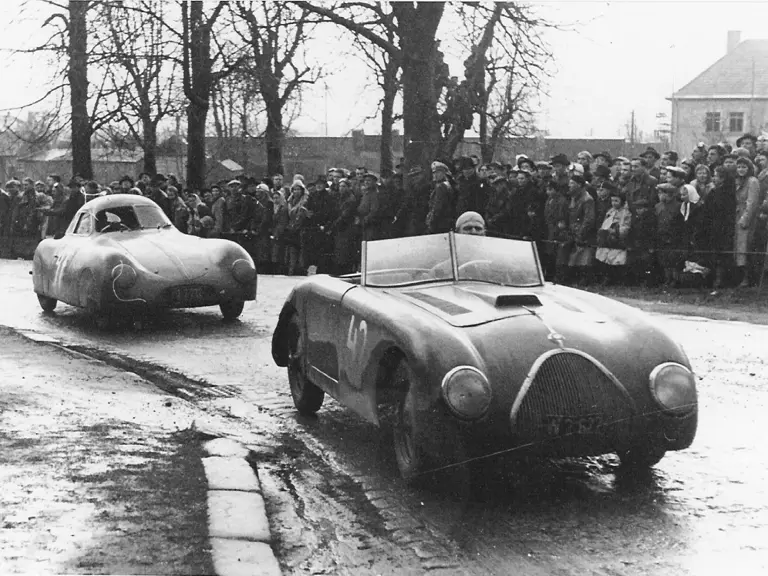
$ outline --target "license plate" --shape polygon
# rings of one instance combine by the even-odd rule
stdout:
[[[576,417],[553,415],[549,415],[545,417],[545,426],[547,434],[553,437],[575,435],[582,435],[597,434],[602,422],[602,415],[591,415]]]
[[[180,287],[175,289],[173,293],[173,298],[176,303],[183,304],[193,304],[204,300],[205,294],[203,287],[198,287],[195,286],[191,287]]]

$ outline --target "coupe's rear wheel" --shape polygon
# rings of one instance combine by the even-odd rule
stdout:
[[[48,312],[52,312],[56,308],[57,304],[57,300],[40,294],[38,294],[37,297],[40,305],[43,311]]]
[[[237,319],[241,314],[244,308],[244,301],[230,301],[226,302],[222,302],[220,305],[220,309],[224,319],[229,321]]]
[[[618,453],[621,464],[624,468],[640,470],[649,468],[655,466],[666,455],[666,450],[652,445],[640,446]]]
[[[393,434],[395,456],[400,473],[403,479],[410,484],[419,484],[426,480],[425,474],[430,468],[422,443],[423,429],[417,410],[414,375],[406,362],[402,361],[397,368],[393,376],[393,386],[400,391],[396,412]]]
[[[324,398],[324,391],[308,380],[304,372],[304,345],[298,319],[294,316],[287,327],[290,356],[288,367],[288,374],[292,398],[295,406],[299,413],[305,416],[314,415],[321,408]]]

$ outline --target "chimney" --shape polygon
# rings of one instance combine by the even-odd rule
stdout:
[[[741,31],[728,31],[727,36],[727,53],[729,53],[740,43],[740,39]]]

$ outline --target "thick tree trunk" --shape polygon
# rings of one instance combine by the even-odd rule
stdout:
[[[267,123],[265,132],[265,136],[267,157],[267,168],[269,176],[283,172],[283,157],[282,155],[284,138],[282,108],[278,98],[271,98],[265,101],[267,112]]]
[[[144,119],[142,123],[143,125],[143,151],[144,155],[143,162],[143,171],[152,175],[156,174],[157,169],[156,165],[157,157],[157,127],[155,123],[148,119]]]
[[[209,105],[212,81],[212,64],[210,54],[210,44],[211,38],[210,23],[204,18],[202,1],[197,0],[189,3],[189,18],[184,24],[189,36],[185,40],[185,50],[188,57],[188,83],[185,78],[185,92],[188,98],[187,115],[188,126],[187,135],[187,185],[191,188],[201,189],[205,187],[206,169],[206,122]]]
[[[207,172],[206,173],[205,142],[207,109],[202,108],[189,103],[187,111],[187,186],[191,189],[204,189]]]
[[[399,69],[399,65],[395,60],[390,57],[384,74],[383,81],[384,93],[382,103],[381,130],[380,153],[380,172],[393,169],[393,163],[392,152],[393,148],[392,133],[395,100],[398,92],[397,73]]]
[[[88,61],[87,50],[87,24],[86,15],[88,8],[88,2],[69,0],[69,63],[68,78],[70,85],[71,120],[72,142],[72,153],[73,157],[72,166],[73,175],[79,175],[86,179],[91,179],[93,175],[92,167],[91,146],[92,124],[87,108],[88,88],[87,65]]]
[[[417,165],[428,171],[441,140],[440,126],[437,108],[438,97],[432,80],[435,76],[436,50],[435,36],[444,8],[444,2],[420,2],[415,5],[409,2],[392,3],[392,8],[397,17],[399,27],[403,57],[402,65],[403,115],[406,171]]]

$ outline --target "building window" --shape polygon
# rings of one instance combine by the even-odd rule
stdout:
[[[720,121],[720,112],[707,112],[706,117],[705,128],[706,132],[721,132]]]
[[[744,132],[744,112],[732,112],[729,116],[729,132]]]

